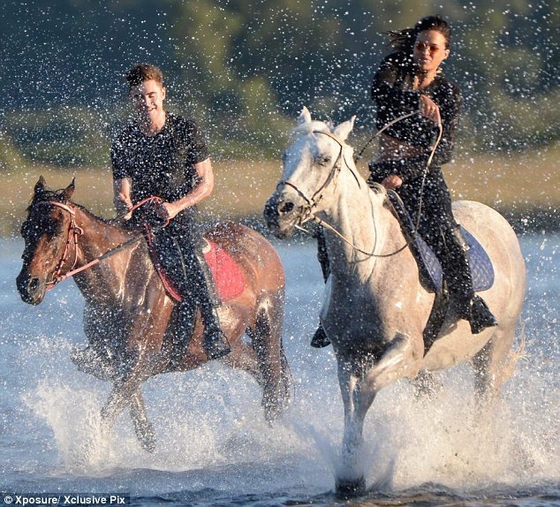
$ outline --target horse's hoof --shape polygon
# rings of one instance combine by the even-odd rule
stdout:
[[[350,499],[358,497],[364,495],[366,492],[366,485],[364,477],[356,480],[341,480],[337,481],[336,486],[336,495],[341,499]]]

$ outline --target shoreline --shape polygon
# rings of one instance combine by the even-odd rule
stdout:
[[[556,191],[560,186],[560,173],[559,166],[560,148],[554,145],[543,149],[519,153],[514,156],[498,156],[482,155],[475,158],[462,158],[445,166],[445,177],[454,201],[467,199],[482,202],[502,214],[513,227],[517,234],[532,233],[560,233],[560,194]],[[114,217],[112,198],[112,180],[110,167],[61,168],[40,166],[25,166],[3,172],[3,184],[0,190],[0,237],[18,236],[35,185],[41,175],[45,177],[48,186],[53,189],[65,188],[74,178],[76,187],[73,200],[98,216],[108,218]],[[215,185],[212,195],[199,206],[203,221],[230,220],[253,224],[260,231],[264,226],[261,217],[265,202],[273,192],[281,175],[281,162],[274,160],[234,160],[230,161],[213,161]],[[366,178],[368,170],[364,163],[360,163],[357,170]]]

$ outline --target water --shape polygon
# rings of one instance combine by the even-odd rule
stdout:
[[[543,506],[560,505],[560,341],[557,309],[560,305],[560,236],[535,236],[521,238],[530,278],[523,316],[527,346],[515,376],[506,385],[502,401],[484,431],[472,429],[472,376],[465,366],[444,374],[444,391],[430,407],[414,403],[412,389],[404,380],[382,390],[366,420],[365,436],[369,451],[367,482],[373,489],[367,496],[346,503],[333,496],[334,474],[342,431],[342,408],[331,349],[313,350],[307,345],[316,326],[322,288],[321,276],[312,246],[301,243],[277,244],[287,272],[287,313],[284,342],[294,377],[294,401],[283,421],[271,428],[263,420],[258,387],[249,376],[214,363],[189,373],[163,375],[149,380],[144,388],[148,410],[157,431],[158,450],[150,456],[138,446],[128,415],[122,414],[109,438],[100,437],[99,410],[108,395],[109,385],[77,371],[69,359],[70,349],[85,342],[81,327],[82,298],[71,280],[61,283],[38,308],[23,304],[13,284],[20,267],[21,242],[14,240],[1,240],[0,289],[1,345],[0,372],[0,483],[0,505],[7,494],[68,494],[75,493],[128,494],[133,505],[251,506],[340,505],[372,507],[400,505]]]

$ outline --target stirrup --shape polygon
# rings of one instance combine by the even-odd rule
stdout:
[[[326,334],[322,326],[323,325],[319,325],[312,338],[311,343],[311,347],[318,348],[322,348],[327,346],[331,344],[331,343]]]
[[[232,350],[227,337],[225,333],[218,327],[211,326],[209,327],[205,327],[202,338],[203,348],[208,360],[212,360],[219,359],[231,353]]]

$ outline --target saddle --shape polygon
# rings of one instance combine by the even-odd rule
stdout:
[[[401,199],[396,192],[389,190],[387,192],[394,214],[398,220],[402,231],[407,241],[419,268],[419,274],[420,282],[427,291],[435,293],[435,298],[431,313],[424,331],[425,352],[427,352],[437,337],[443,323],[449,304],[449,295],[447,291],[441,264],[433,251],[415,229],[413,222]],[[466,253],[473,283],[473,291],[478,292],[491,288],[494,282],[494,269],[491,261],[485,249],[470,232],[460,225],[460,230],[469,248]]]
[[[387,193],[395,214],[400,224],[403,233],[417,262],[420,273],[420,280],[424,288],[431,292],[440,292],[443,287],[443,272],[440,262],[433,251],[415,229],[413,222],[401,199],[396,192],[389,190]],[[469,231],[460,225],[460,230],[469,248],[466,253],[468,259],[475,293],[489,289],[494,284],[494,270],[490,259],[483,247]]]
[[[245,288],[245,280],[241,270],[234,260],[231,255],[216,243],[203,238],[204,243],[203,250],[204,257],[213,277],[217,295],[221,302],[224,302],[235,298],[241,294]],[[150,255],[154,261],[154,265],[163,283],[166,290],[171,297],[178,302],[182,299],[171,278],[168,276],[160,262],[157,262],[159,254],[153,242],[149,242]]]

